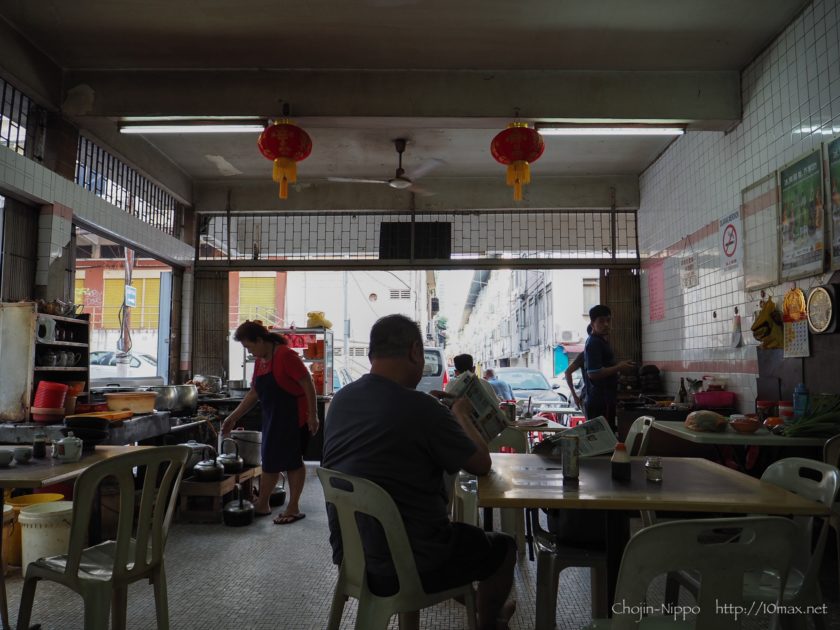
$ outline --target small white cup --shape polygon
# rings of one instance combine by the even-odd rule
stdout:
[[[28,446],[20,446],[14,448],[13,453],[14,460],[18,463],[23,464],[29,463],[32,458],[32,448]]]

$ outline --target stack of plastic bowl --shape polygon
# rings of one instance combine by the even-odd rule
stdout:
[[[32,420],[36,422],[50,423],[61,422],[65,413],[64,405],[67,394],[69,388],[66,384],[47,381],[41,381],[38,385],[33,405],[31,409]]]

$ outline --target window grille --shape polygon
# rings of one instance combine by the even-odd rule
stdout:
[[[21,155],[25,155],[27,135],[27,127],[29,120],[29,115],[32,102],[27,96],[7,82],[0,78],[0,144],[7,147]]]
[[[391,268],[475,268],[479,266],[548,267],[638,266],[636,211],[631,209],[605,210],[544,209],[523,211],[522,210],[427,211],[420,213],[390,213],[370,210],[322,212],[233,213],[229,216],[219,213],[202,213],[199,223],[198,261],[200,266],[281,267],[288,269],[360,267],[362,262],[387,261]],[[447,243],[427,243],[429,239],[446,239]],[[414,229],[395,229],[396,224],[404,224]]]
[[[178,223],[179,205],[174,197],[129,166],[89,139],[82,136],[79,140],[77,152],[75,181],[79,185],[144,222],[175,237]]]

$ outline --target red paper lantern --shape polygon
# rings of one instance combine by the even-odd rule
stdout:
[[[498,162],[507,166],[507,185],[514,187],[514,200],[522,200],[522,185],[530,184],[530,169],[529,164],[536,161],[543,153],[545,146],[541,135],[534,129],[528,127],[526,123],[515,122],[510,124],[507,128],[495,136],[491,143],[491,154]]]
[[[274,162],[273,173],[273,180],[280,184],[279,198],[286,199],[288,195],[288,183],[296,183],[296,163],[305,159],[310,155],[312,148],[312,142],[310,137],[305,131],[288,120],[284,119],[271,124],[262,132],[258,141],[258,148],[264,156]]]

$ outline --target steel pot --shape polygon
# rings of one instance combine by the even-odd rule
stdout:
[[[155,392],[157,396],[154,404],[154,408],[159,411],[171,411],[179,409],[178,402],[178,392],[175,386],[155,386],[144,388],[148,391]]]
[[[192,412],[197,408],[198,400],[198,388],[193,384],[189,384],[185,385],[178,385],[174,386],[177,391],[178,402],[177,409],[184,411]]]
[[[221,480],[225,471],[224,467],[214,459],[212,459],[212,455],[207,454],[208,449],[212,453],[212,449],[208,445],[203,452],[204,460],[198,462],[193,468],[193,475],[200,481],[217,481]]]
[[[239,455],[239,448],[238,443],[234,440],[226,437],[222,442],[219,455],[215,461],[222,466],[225,474],[236,474],[241,472],[244,468],[244,461]],[[225,452],[225,444],[230,443],[234,445],[234,453],[229,453]]]
[[[235,500],[226,504],[223,510],[223,520],[225,525],[235,527],[251,525],[255,517],[255,509],[253,504],[249,501],[244,500],[240,484],[236,484],[235,491]]]
[[[210,393],[219,393],[222,388],[222,381],[221,377],[215,376],[209,376],[196,374],[192,379],[193,383],[199,387],[203,392]]]

